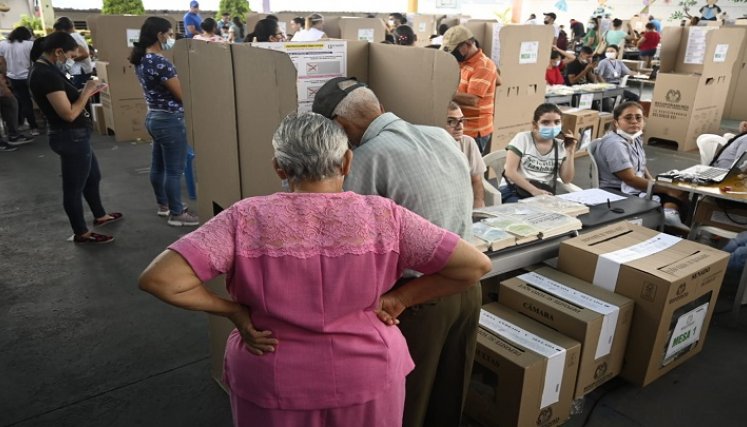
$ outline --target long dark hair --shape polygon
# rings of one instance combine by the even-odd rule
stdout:
[[[269,37],[277,35],[279,27],[278,21],[273,20],[265,18],[266,19],[259,20],[256,24],[253,32],[247,35],[244,41],[247,42],[253,42],[255,37],[257,42],[270,42]]]
[[[8,36],[7,39],[10,43],[16,42],[29,41],[32,37],[32,33],[27,27],[23,26],[19,26],[12,31]]]
[[[393,32],[394,43],[398,45],[409,46],[414,45],[416,41],[417,37],[412,28],[406,25],[399,25]]]
[[[75,51],[78,47],[77,43],[69,33],[65,32],[54,32],[44,38],[42,45],[42,52],[48,54],[53,53],[56,49],[61,49],[65,52]]]
[[[167,32],[172,28],[171,24],[167,19],[160,17],[148,17],[141,28],[138,42],[135,42],[129,57],[129,62],[134,65],[139,65],[146,53],[146,49],[159,41],[158,38],[158,34]]]

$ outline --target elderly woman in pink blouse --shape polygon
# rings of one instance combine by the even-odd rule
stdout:
[[[274,167],[279,177],[288,180],[291,192],[244,199],[167,248],[142,274],[139,287],[170,304],[187,309],[204,311],[229,318],[237,326],[228,339],[225,357],[225,380],[230,388],[232,410],[236,426],[363,426],[390,427],[402,424],[405,376],[414,368],[405,341],[396,325],[398,315],[408,306],[466,290],[491,268],[488,258],[460,238],[386,199],[378,196],[364,196],[342,191],[343,181],[350,169],[352,156],[344,131],[321,115],[308,113],[286,117],[273,137]],[[224,273],[231,301],[215,296],[202,283]],[[406,268],[420,272],[424,275],[396,289],[391,288]]]

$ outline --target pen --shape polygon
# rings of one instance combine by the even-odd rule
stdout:
[[[611,209],[611,205],[610,200],[608,197],[607,202],[608,209]]]

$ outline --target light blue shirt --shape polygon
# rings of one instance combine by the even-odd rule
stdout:
[[[466,158],[454,142],[454,138],[441,128],[411,124],[391,113],[384,113],[371,123],[362,137],[361,145],[355,147],[350,173],[345,179],[343,189],[365,195],[377,195],[386,197],[437,225],[455,233],[464,238],[471,234],[471,217],[473,198],[469,168]]]

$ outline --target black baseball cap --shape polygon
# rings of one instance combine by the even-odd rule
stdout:
[[[549,12],[551,13],[543,13],[543,15],[550,17],[554,20],[557,20],[557,15],[553,12]]]
[[[349,93],[358,88],[367,86],[364,83],[358,82],[355,77],[338,77],[329,80],[319,89],[315,96],[312,106],[312,112],[320,114],[327,118],[332,119],[334,111],[337,106]],[[343,90],[339,88],[339,84],[346,81],[353,81],[356,83]]]

